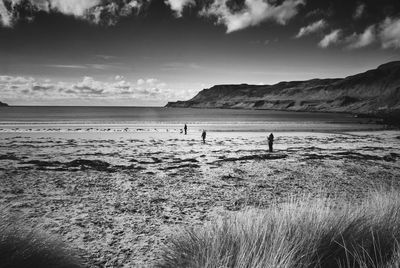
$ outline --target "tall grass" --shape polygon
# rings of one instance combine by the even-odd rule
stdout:
[[[384,268],[399,267],[400,255],[398,241],[400,241],[400,193],[393,191],[382,193],[371,193],[369,197],[357,204],[350,204],[339,201],[325,199],[309,200],[291,200],[284,204],[273,206],[266,210],[258,210],[254,209],[223,217],[202,227],[188,228],[172,237],[163,249],[162,254],[162,260],[158,263],[157,267],[220,267],[255,268],[260,267],[283,268],[299,268],[320,267],[324,268],[343,267],[379,267]]]
[[[45,234],[37,230],[28,229],[9,218],[3,216],[0,219],[0,268],[75,268],[82,267],[79,261],[74,255],[71,250],[67,248],[64,244],[48,234]]]

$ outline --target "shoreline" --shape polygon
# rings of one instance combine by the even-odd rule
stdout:
[[[373,132],[373,133],[390,131],[391,132],[396,132],[400,131],[400,130],[396,129],[386,128],[349,128],[347,129],[332,130],[314,129],[310,130],[306,129],[282,129],[278,130],[270,129],[248,130],[207,130],[207,133],[236,133],[240,134],[253,133],[257,134],[260,133],[291,133],[328,134],[343,134],[351,132],[361,133],[366,132]],[[150,134],[154,133],[167,134],[175,134],[182,135],[179,129],[165,131],[159,130],[155,131],[138,129],[126,131],[122,129],[100,130],[78,130],[80,129],[72,130],[55,130],[50,128],[48,129],[22,130],[16,130],[12,129],[8,130],[2,129],[0,127],[0,134],[10,134],[14,133],[19,134],[31,134],[45,133],[63,134],[67,133],[92,134],[96,133],[121,134],[126,134],[145,133]],[[201,129],[195,132],[197,133],[201,133]]]
[[[293,122],[248,122],[227,123],[213,122],[207,122],[187,123],[190,133],[196,133],[201,132],[204,128],[207,132],[214,133],[240,133],[287,132],[307,132],[311,133],[315,132],[326,133],[375,131],[398,131],[398,128],[388,125],[383,125],[371,123],[335,122],[304,122],[299,123]],[[171,133],[182,134],[183,124],[173,123],[126,124],[115,123],[101,124],[83,124],[79,123],[55,124],[50,123],[46,124],[41,123],[27,124],[0,124],[0,133],[125,133],[129,134],[142,133]]]

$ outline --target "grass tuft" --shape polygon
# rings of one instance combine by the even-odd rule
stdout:
[[[76,268],[83,267],[78,259],[74,255],[71,250],[66,247],[63,243],[52,237],[37,230],[30,230],[19,225],[14,221],[4,217],[0,219],[0,268]]]
[[[172,237],[162,250],[162,259],[156,267],[204,267],[208,268],[219,267],[252,268],[262,267],[279,268],[308,268],[313,267],[334,268],[338,267],[383,268],[390,268],[399,267],[400,255],[398,240],[400,242],[400,193],[394,191],[372,193],[364,200],[357,204],[346,203],[342,201],[325,199],[293,200],[283,204],[273,206],[266,210],[255,209],[224,216],[202,227],[188,228]]]

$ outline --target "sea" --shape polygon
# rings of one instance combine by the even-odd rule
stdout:
[[[220,109],[173,108],[157,107],[115,107],[33,106],[14,106],[10,107],[0,107],[0,132],[24,132],[59,131],[63,132],[106,131],[123,131],[127,132],[138,131],[181,131],[185,123],[191,130],[224,131],[250,132],[295,131],[315,131],[326,132],[368,130],[378,130],[384,128],[371,119],[355,117],[353,114],[335,113],[293,112],[266,110]]]

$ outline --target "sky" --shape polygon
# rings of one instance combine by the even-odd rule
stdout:
[[[0,101],[13,105],[163,106],[169,101],[190,99],[203,89],[219,84],[272,84],[282,81],[345,77],[371,69],[390,61],[400,60],[400,0],[394,0],[62,0],[0,0]]]

